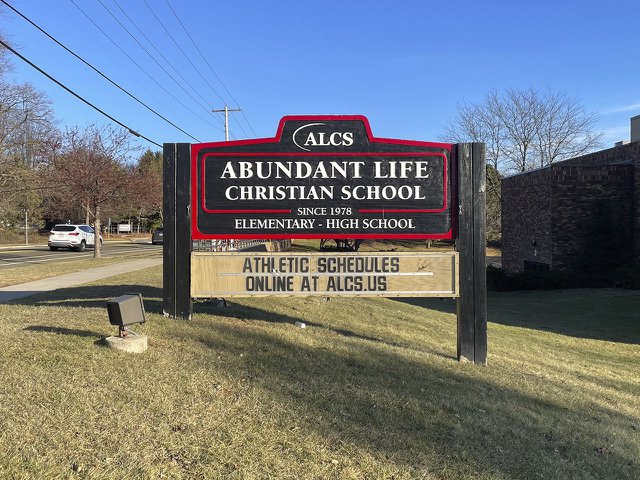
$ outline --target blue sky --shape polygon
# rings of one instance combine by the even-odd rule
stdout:
[[[640,114],[640,33],[637,24],[640,14],[640,1],[583,1],[365,1],[193,0],[145,0],[130,0],[72,0],[148,73],[144,73],[87,19],[71,0],[6,0],[17,9],[164,116],[201,141],[223,141],[222,116],[208,113],[211,108],[242,106],[244,115],[232,114],[231,133],[234,138],[273,137],[280,117],[289,114],[360,114],[368,117],[375,136],[433,141],[440,140],[444,124],[455,115],[457,103],[481,101],[488,90],[513,87],[563,90],[600,116],[597,128],[605,134],[605,145],[629,138],[629,117]],[[98,76],[0,3],[0,32],[27,58],[125,124],[160,143],[191,141],[186,135],[162,121]],[[48,94],[61,125],[81,126],[108,121],[16,58],[13,79],[30,83]],[[179,87],[114,20],[103,3],[163,65],[156,48],[173,64],[164,68],[175,78],[184,77],[191,86]],[[220,84],[171,13],[168,1],[224,85]],[[153,13],[164,23],[196,69],[175,46]],[[118,4],[154,45],[150,46],[119,9]],[[145,149],[150,144],[137,140]]]

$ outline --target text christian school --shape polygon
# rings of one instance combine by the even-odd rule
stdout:
[[[249,162],[245,161],[226,163],[220,179],[248,179],[267,180],[272,179],[297,181],[309,179],[321,180],[332,179],[341,179],[347,181],[362,179],[366,176],[375,179],[428,179],[430,174],[428,168],[429,161],[373,161],[370,166],[363,161],[321,161],[314,165],[310,162],[304,161]],[[319,200],[392,200],[398,198],[402,200],[427,200],[422,185],[348,185],[342,185],[338,195],[334,185],[323,186],[287,185],[256,185],[244,186],[232,185],[226,188],[225,197],[229,200]],[[374,169],[367,175],[363,172],[367,168]]]

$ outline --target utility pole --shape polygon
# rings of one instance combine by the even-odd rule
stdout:
[[[239,106],[237,109],[229,109],[227,105],[225,105],[224,109],[217,109],[211,110],[215,113],[219,113],[224,112],[225,116],[225,141],[228,142],[229,140],[229,127],[228,114],[231,110],[231,112],[238,112],[242,110]],[[230,251],[230,243],[235,240],[224,240],[224,244],[223,251]]]
[[[225,109],[213,109],[212,112],[216,113],[220,113],[224,112],[225,116],[225,141],[229,142],[229,128],[228,113],[231,112],[240,112],[242,108],[233,109],[227,108],[229,107],[225,105]]]

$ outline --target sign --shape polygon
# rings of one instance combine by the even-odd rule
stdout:
[[[290,116],[282,118],[275,138],[192,145],[192,239],[251,238],[308,238],[331,239],[360,238],[453,239],[452,219],[451,144],[373,138],[367,118],[360,116]]]
[[[264,253],[226,253],[192,252],[191,257],[191,298],[254,296],[350,296],[455,297],[459,296],[458,279],[458,256],[457,252],[439,253],[352,253],[348,254]]]
[[[169,317],[191,319],[193,311],[192,298],[303,295],[330,296],[437,296],[457,298],[457,359],[487,364],[485,193],[486,183],[485,145],[481,143],[442,144],[373,138],[365,117],[283,117],[275,138],[235,142],[198,144],[170,143],[163,144],[163,210],[165,229],[163,261],[163,313]],[[456,238],[456,253],[433,255],[422,253],[388,253],[310,254],[302,253],[258,254],[192,253],[193,239],[260,238],[320,238],[347,239],[370,238]]]

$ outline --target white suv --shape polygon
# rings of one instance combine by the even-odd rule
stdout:
[[[50,233],[48,240],[49,247],[53,252],[59,248],[67,248],[74,249],[78,251],[83,251],[88,246],[95,247],[95,231],[91,226],[79,224],[58,224],[53,227]],[[101,247],[103,240],[100,235],[99,240]]]

